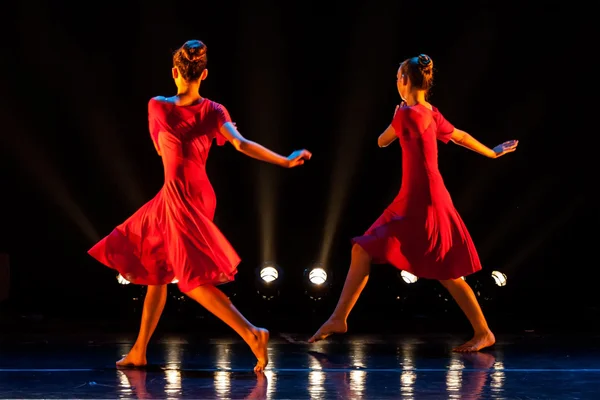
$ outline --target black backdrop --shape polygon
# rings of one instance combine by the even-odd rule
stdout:
[[[485,305],[491,317],[522,321],[520,328],[550,320],[564,327],[567,316],[590,315],[599,302],[594,294],[598,275],[594,251],[594,203],[588,194],[594,150],[593,135],[585,137],[586,78],[590,64],[583,52],[586,26],[569,19],[573,27],[565,28],[565,10],[526,10],[521,8],[445,3],[434,8],[415,2],[330,3],[330,11],[315,3],[238,2],[167,4],[163,2],[57,5],[39,0],[10,5],[2,83],[2,144],[0,249],[11,255],[11,308],[24,315],[37,314],[89,320],[133,313],[132,299],[140,290],[116,284],[115,274],[86,255],[87,249],[156,193],[162,183],[162,167],[147,133],[147,99],[175,93],[170,75],[170,52],[190,38],[202,39],[209,47],[209,76],[202,88],[203,95],[226,105],[244,135],[285,154],[303,146],[314,152],[314,158],[304,167],[290,171],[262,164],[236,153],[231,146],[212,149],[208,169],[218,198],[217,223],[243,258],[238,279],[231,292],[243,311],[271,325],[331,311],[331,301],[310,302],[303,293],[302,271],[321,255],[325,228],[333,226],[327,266],[332,270],[337,295],[349,262],[351,236],[363,233],[398,191],[401,174],[401,156],[397,146],[379,150],[375,139],[387,125],[399,100],[395,87],[395,72],[402,59],[426,51],[433,59],[438,73],[431,99],[454,124],[491,146],[513,138],[521,140],[518,152],[493,161],[454,145],[440,146],[440,165],[446,184],[479,249],[486,270],[471,280],[487,280],[492,269],[507,273],[508,283],[495,303]],[[390,266],[375,267],[372,281],[353,318],[395,320],[394,314],[427,317],[457,312],[437,296],[442,293],[435,283],[419,281],[419,288],[404,286]],[[254,270],[267,257],[273,258],[286,273],[279,301],[263,303],[254,291]],[[272,220],[270,253],[265,254],[263,221]],[[174,305],[169,315],[179,315]]]

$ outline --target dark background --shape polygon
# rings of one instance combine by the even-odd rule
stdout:
[[[333,308],[335,297],[314,303],[304,293],[303,271],[321,256],[325,226],[334,226],[327,265],[333,273],[333,294],[338,295],[350,260],[350,237],[363,233],[399,191],[402,157],[397,145],[379,150],[375,140],[390,121],[399,98],[394,82],[400,61],[423,52],[432,56],[437,72],[431,100],[449,120],[491,147],[510,139],[520,139],[519,151],[493,161],[454,145],[440,146],[440,167],[447,186],[480,252],[485,270],[467,280],[480,289],[484,309],[495,329],[580,329],[597,316],[596,210],[591,194],[595,133],[586,131],[592,68],[585,46],[590,25],[568,19],[565,8],[528,10],[506,3],[496,6],[454,3],[390,2],[298,3],[276,2],[167,3],[163,2],[51,4],[40,0],[8,5],[1,98],[0,250],[10,255],[11,280],[10,299],[2,304],[4,322],[54,321],[56,327],[82,325],[100,321],[107,326],[134,330],[138,322],[140,287],[118,285],[114,272],[89,257],[85,252],[154,195],[162,185],[162,167],[147,132],[147,100],[156,95],[172,95],[176,91],[170,75],[171,52],[191,38],[203,40],[209,48],[209,76],[200,93],[226,106],[243,134],[285,155],[301,146],[311,150],[315,157],[301,169],[285,170],[244,157],[229,146],[212,149],[208,169],[218,200],[216,222],[243,258],[236,284],[224,287],[249,319],[273,328],[312,331]],[[467,323],[436,282],[421,281],[410,287],[402,283],[392,266],[375,266],[370,283],[350,321],[354,330],[399,330],[426,325],[438,330],[469,329]],[[254,287],[255,270],[269,256],[285,271],[279,298],[269,302],[261,300]],[[179,294],[174,284],[166,315],[173,322],[189,321],[193,329],[223,328],[200,309],[174,298]],[[274,222],[272,252],[264,254],[262,222],[268,215]],[[495,269],[508,274],[508,285],[497,291],[488,275]],[[340,211],[337,225],[327,218]]]

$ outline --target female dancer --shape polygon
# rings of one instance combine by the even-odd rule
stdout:
[[[469,234],[454,206],[438,169],[436,139],[446,143],[450,140],[467,148],[490,158],[495,158],[516,150],[518,141],[508,141],[491,149],[480,143],[467,133],[453,127],[436,108],[425,100],[433,81],[433,62],[426,54],[403,61],[397,73],[397,87],[403,102],[396,110],[392,123],[378,138],[379,147],[386,147],[399,137],[403,155],[402,176],[402,187],[396,198],[364,235],[353,239],[351,265],[338,303],[332,315],[308,341],[313,342],[323,339],[334,333],[345,333],[347,329],[347,318],[368,280],[371,263],[379,264],[388,263],[422,278],[439,280],[457,302],[473,326],[474,338],[453,350],[461,352],[478,351],[495,343],[495,337],[489,328],[471,287],[461,278],[482,269],[479,259]]]
[[[205,166],[213,138],[222,146],[227,140],[239,151],[251,157],[287,168],[299,166],[312,157],[307,150],[294,151],[287,159],[245,138],[238,132],[224,106],[200,96],[199,92],[200,84],[207,76],[207,47],[199,40],[190,40],[174,53],[172,75],[178,90],[174,97],[155,97],[149,101],[149,128],[155,147],[164,162],[165,184],[157,195],[91,249],[89,254],[105,265],[116,270],[132,284],[148,285],[139,335],[130,353],[116,364],[120,366],[146,366],[146,351],[149,340],[155,329],[166,302],[167,284],[177,279],[180,290],[222,320],[237,332],[250,347],[258,360],[254,371],[262,371],[268,363],[267,350],[269,332],[250,323],[215,285],[226,283],[234,279],[240,259],[230,244],[212,221],[216,205],[215,194],[206,173]]]

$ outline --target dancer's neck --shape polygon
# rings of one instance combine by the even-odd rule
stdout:
[[[191,83],[186,85],[178,86],[176,98],[176,103],[179,105],[190,105],[199,102],[202,98],[199,92],[200,86],[200,82],[196,83]]]
[[[406,101],[406,105],[411,107],[415,105],[420,104],[427,106],[429,109],[429,104],[426,99],[426,92],[422,90],[417,90],[419,91],[414,91],[410,93],[407,97]]]

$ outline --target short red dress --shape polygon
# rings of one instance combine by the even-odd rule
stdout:
[[[363,236],[353,238],[352,242],[359,245],[371,256],[374,264],[389,264],[422,278],[443,280],[460,278],[481,270],[481,264],[474,245],[465,225],[455,208],[439,171],[437,156],[437,139],[447,144],[454,128],[435,107],[431,110],[423,105],[419,104],[411,107],[405,107],[398,109],[392,123],[402,148],[402,182],[400,191],[393,201]]]
[[[224,106],[205,98],[191,106],[178,106],[164,98],[158,97],[149,101],[149,128],[152,139],[160,150],[164,167],[165,183],[156,196],[89,250],[90,255],[105,265],[116,270],[131,283],[143,285],[158,285],[170,283],[176,279],[182,292],[188,292],[201,285],[226,283],[233,280],[241,260],[231,245],[213,222],[216,205],[215,193],[206,174],[206,162],[213,139],[221,146],[227,141],[219,132],[219,127],[232,120]]]

